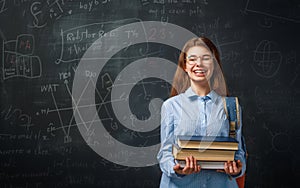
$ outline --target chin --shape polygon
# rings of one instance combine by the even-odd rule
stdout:
[[[209,77],[205,75],[200,76],[196,75],[192,75],[191,79],[196,80],[194,81],[199,80],[199,81],[204,80],[209,80],[207,78]]]
[[[196,83],[206,83],[209,81],[205,78],[207,77],[199,77],[195,78],[191,78],[192,81]]]

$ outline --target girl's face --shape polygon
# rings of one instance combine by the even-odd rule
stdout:
[[[213,73],[214,65],[213,61],[214,62],[212,54],[207,48],[200,46],[194,46],[189,49],[186,54],[187,54],[186,65],[185,70],[187,73],[191,81],[197,83],[207,83],[210,79]]]

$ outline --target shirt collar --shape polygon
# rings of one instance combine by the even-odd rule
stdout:
[[[185,95],[186,94],[188,98],[193,99],[197,99],[201,98],[203,100],[211,99],[213,103],[217,100],[218,94],[213,90],[210,91],[207,95],[203,97],[199,96],[193,91],[191,87],[190,87],[185,91]]]

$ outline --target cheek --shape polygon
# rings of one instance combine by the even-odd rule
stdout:
[[[208,73],[207,78],[210,79],[214,73],[214,66],[210,66],[212,67],[208,67]]]
[[[191,67],[187,66],[185,66],[184,69],[185,72],[187,72],[191,71]]]

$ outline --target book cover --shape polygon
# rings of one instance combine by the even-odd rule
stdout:
[[[195,149],[179,148],[174,145],[172,151],[173,155],[176,160],[185,160],[186,158],[187,157],[192,156],[196,158],[196,160],[203,161],[232,161],[234,160],[235,150],[224,150],[204,149]]]
[[[201,169],[224,169],[224,163],[226,162],[222,161],[197,161],[197,164],[201,166]],[[177,163],[181,165],[179,166],[182,168],[184,168],[186,164],[186,161],[184,160],[177,160]]]
[[[223,137],[219,136],[215,137],[207,136],[177,136],[177,143],[180,148],[188,148],[207,149],[213,149],[232,150],[238,150],[238,142],[236,139],[229,137]]]

